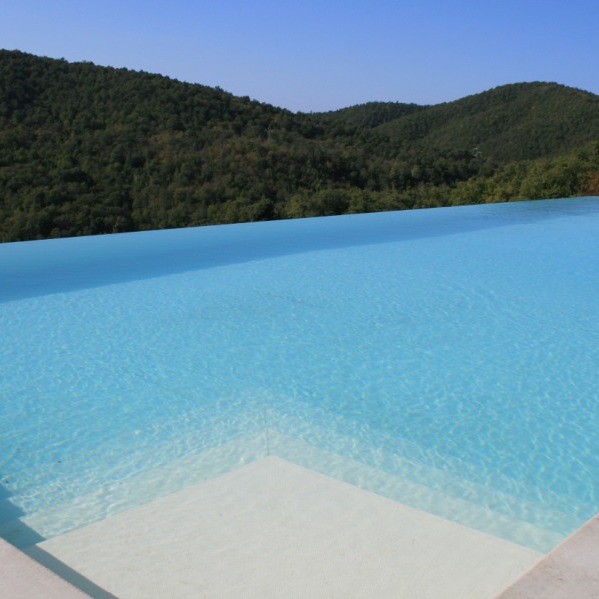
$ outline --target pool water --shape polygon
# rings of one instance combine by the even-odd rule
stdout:
[[[22,547],[107,517],[272,453],[413,506],[542,551],[549,550],[599,510],[599,198],[580,198],[212,227],[0,245],[0,535]]]

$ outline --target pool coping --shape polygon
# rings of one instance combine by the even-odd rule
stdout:
[[[594,599],[599,596],[599,542],[599,513],[552,551],[529,571],[500,594],[496,599],[568,599],[572,597],[579,599]]]

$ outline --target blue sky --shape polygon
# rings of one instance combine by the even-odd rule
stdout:
[[[0,0],[0,47],[74,61],[88,60],[98,64],[159,73],[185,81],[221,87],[225,90],[296,111],[331,110],[372,100],[430,104],[457,99],[501,84],[524,81],[553,81],[599,93],[599,37],[596,29],[599,18],[598,0],[294,0],[174,0],[168,1],[146,0]]]

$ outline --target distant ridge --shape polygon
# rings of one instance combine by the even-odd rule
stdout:
[[[380,130],[392,137],[407,144],[444,149],[459,147],[478,147],[481,152],[502,161],[510,161],[558,155],[571,150],[591,140],[599,139],[599,95],[553,83],[535,82],[506,85],[452,102],[428,107],[423,110],[381,124]]]
[[[39,57],[17,51],[0,50],[0,241],[6,241],[235,222],[534,198],[599,193],[599,96],[554,83],[519,83],[499,87],[449,103],[430,106],[375,101],[325,113],[296,113],[207,86],[184,83],[158,75]]]
[[[393,122],[401,118],[426,109],[426,107],[415,104],[410,104],[395,102],[369,102],[367,103],[353,106],[319,114],[330,121],[352,125],[362,128],[374,128],[388,122]]]
[[[592,140],[599,139],[599,95],[555,83],[533,82],[509,84],[450,102],[427,106],[386,102],[372,102],[321,114],[325,121],[372,129],[387,136],[405,148],[449,150],[459,148],[476,148],[486,155],[501,161],[531,159],[562,154]]]

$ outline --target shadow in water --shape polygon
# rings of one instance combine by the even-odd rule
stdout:
[[[0,483],[0,537],[19,549],[44,541],[46,539],[36,531],[21,521],[21,517],[24,516],[24,512],[10,501],[11,494],[8,488]]]

